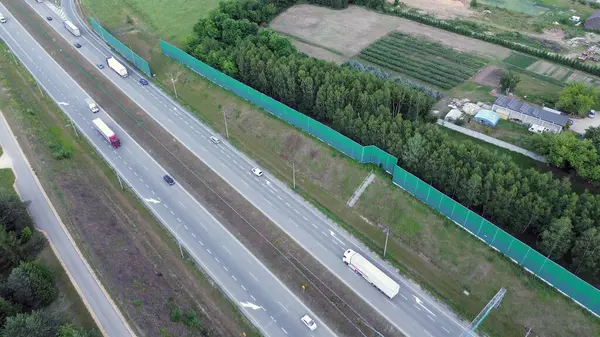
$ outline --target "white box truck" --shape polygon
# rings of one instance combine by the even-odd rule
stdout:
[[[350,268],[391,299],[399,293],[399,284],[397,283],[361,255],[350,249],[348,249],[343,256],[343,262],[350,267]]]
[[[121,146],[120,140],[118,138],[115,134],[100,118],[97,118],[93,120],[93,124],[94,124],[98,132],[107,140],[108,140],[113,148],[117,148]]]
[[[93,100],[89,99],[86,99],[85,101],[88,106],[88,107],[93,113],[97,113],[99,110],[98,106],[96,104]]]
[[[63,22],[64,27],[75,36],[77,37],[81,36],[80,29],[71,22],[67,20]]]
[[[115,57],[110,57],[106,59],[108,66],[112,69],[122,77],[127,77],[128,73],[126,67],[119,62]]]

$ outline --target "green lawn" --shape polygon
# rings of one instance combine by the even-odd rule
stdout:
[[[530,65],[536,62],[539,59],[524,54],[513,52],[512,51],[511,55],[504,59],[503,62],[525,69],[526,68]]]
[[[536,168],[538,166],[538,162],[530,158],[519,153],[514,152],[483,141],[478,141],[473,138],[469,136],[444,127],[440,126],[441,129],[449,135],[451,140],[457,142],[465,142],[474,144],[478,144],[489,151],[495,151],[500,154],[504,154],[508,156],[514,160],[518,165],[524,169],[532,168]]]
[[[104,27],[120,27],[119,32],[126,34],[132,34],[146,30],[153,33],[159,33],[162,38],[175,43],[183,43],[192,32],[192,28],[199,18],[208,14],[208,12],[218,6],[219,0],[171,0],[167,1],[155,0],[82,0],[83,5],[92,11],[89,14],[98,19]]]
[[[15,176],[12,170],[13,169],[0,169],[0,188],[12,189],[15,180]]]

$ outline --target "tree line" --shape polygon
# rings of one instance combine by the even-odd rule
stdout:
[[[46,245],[46,239],[40,232],[33,230],[33,222],[27,210],[27,203],[21,201],[15,193],[0,187],[0,337],[92,337],[97,335],[93,332],[78,328],[68,323],[69,319],[59,314],[44,309],[58,297],[58,291],[53,271],[48,267],[35,261],[36,258]]]
[[[259,29],[281,9],[274,4],[258,2],[254,0],[224,2],[206,18],[200,19],[194,27],[195,35],[188,47],[188,53],[256,89],[331,127],[364,145],[375,145],[400,159],[398,164],[435,187],[513,234],[519,235],[527,232],[537,238],[537,248],[575,271],[597,275],[600,269],[600,252],[593,248],[600,245],[600,198],[588,192],[579,195],[573,192],[568,180],[554,179],[550,173],[541,173],[533,169],[523,170],[508,157],[485,149],[472,142],[454,142],[440,127],[426,122],[435,99],[421,91],[404,84],[378,78],[372,74],[356,71],[357,67],[344,67],[311,58],[297,52],[288,39],[280,36],[270,29]]]
[[[600,67],[594,65],[589,63],[584,63],[574,58],[532,47],[497,36],[488,33],[483,31],[474,30],[466,25],[456,23],[451,21],[441,20],[435,18],[429,15],[419,13],[415,11],[386,6],[382,8],[384,12],[424,24],[459,34],[506,47],[510,49],[548,60],[589,73],[593,75],[600,76]]]
[[[587,129],[583,138],[572,132],[562,132],[558,134],[546,133],[535,136],[532,141],[532,145],[537,153],[544,155],[549,164],[562,169],[568,172],[574,170],[578,176],[588,181],[595,183],[600,182],[600,133],[598,128],[591,127]],[[597,103],[599,96],[598,89],[592,86],[588,86],[584,83],[574,82],[566,86],[561,92],[557,105],[558,108],[573,115],[587,116],[593,106]]]

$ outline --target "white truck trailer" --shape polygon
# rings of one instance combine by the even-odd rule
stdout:
[[[397,295],[399,291],[399,284],[397,283],[361,255],[350,249],[348,249],[343,256],[343,262],[347,265],[354,271],[379,290],[391,299]]]
[[[98,132],[107,140],[108,140],[113,148],[117,148],[121,146],[120,140],[118,138],[115,134],[100,118],[97,118],[93,120],[93,124],[94,124]]]
[[[67,20],[63,22],[64,27],[75,36],[77,37],[81,36],[81,34],[79,28],[71,22]]]
[[[126,67],[122,64],[114,57],[110,57],[106,59],[108,66],[112,69],[118,74],[122,77],[127,77],[128,73]]]
[[[95,102],[91,99],[86,99],[85,101],[88,106],[88,108],[94,113],[96,113],[100,110],[99,109]]]

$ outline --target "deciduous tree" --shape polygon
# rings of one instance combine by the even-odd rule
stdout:
[[[503,93],[507,94],[514,91],[517,85],[520,81],[520,79],[519,75],[510,70],[502,73],[500,80],[501,90]]]
[[[594,272],[594,274],[598,275],[600,266],[600,232],[595,226],[585,231],[575,239],[575,243],[571,251],[572,257],[572,266],[575,273],[582,272]]]
[[[560,94],[558,105],[560,108],[569,113],[583,116],[587,115],[592,106],[594,105],[598,98],[598,89],[592,86],[588,87],[585,83],[577,82],[572,82],[563,88]]]
[[[541,233],[539,247],[542,252],[554,259],[561,259],[567,251],[572,247],[572,240],[573,236],[571,220],[567,217],[563,217],[558,219],[553,220],[549,226]]]
[[[15,302],[22,305],[27,308],[32,309],[38,309],[51,303],[56,297],[58,292],[55,283],[55,279],[51,270],[46,266],[33,262],[25,262],[12,270],[6,282],[6,289],[10,299]]]
[[[1,337],[47,337],[56,336],[58,327],[60,323],[59,319],[52,315],[43,311],[34,311],[30,313],[20,313],[14,316],[8,317],[1,331]]]

